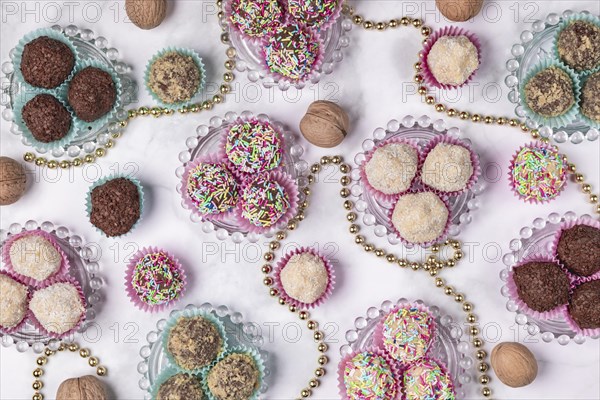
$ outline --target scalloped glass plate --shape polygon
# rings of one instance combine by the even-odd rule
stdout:
[[[187,138],[186,143],[187,149],[179,154],[179,159],[183,164],[175,171],[178,178],[177,191],[181,196],[182,190],[181,179],[185,171],[185,166],[190,162],[200,156],[218,152],[222,135],[226,135],[230,126],[240,117],[245,120],[255,117],[262,121],[272,123],[279,131],[283,132],[284,143],[285,147],[282,162],[286,172],[293,178],[300,189],[309,185],[304,173],[308,168],[307,162],[301,158],[304,152],[303,146],[295,143],[296,139],[295,134],[280,122],[270,120],[268,116],[264,114],[255,115],[249,111],[245,111],[238,115],[233,112],[228,112],[224,118],[218,117],[211,118],[209,125],[201,125],[196,129],[197,135]],[[194,222],[201,223],[203,232],[208,233],[215,231],[218,239],[224,240],[231,236],[232,240],[236,243],[240,243],[245,239],[251,242],[257,242],[261,235],[241,230],[233,218],[220,221],[203,221],[199,215],[190,210],[190,219]],[[271,237],[278,227],[275,227],[265,234],[266,237]],[[299,192],[300,202],[304,201],[304,195],[301,189]],[[182,208],[187,209],[185,202],[181,199]]]
[[[435,318],[437,325],[436,337],[431,352],[432,356],[445,364],[453,378],[456,386],[457,398],[465,398],[464,386],[473,380],[470,371],[474,363],[473,359],[467,355],[471,349],[469,342],[461,341],[462,331],[460,325],[454,322],[451,316],[445,314],[436,306],[429,306],[420,299],[414,302],[427,306]],[[394,306],[411,302],[404,297],[394,302],[388,300],[383,302],[379,308],[371,307],[367,310],[366,317],[360,316],[354,320],[354,329],[347,331],[345,336],[347,343],[341,346],[340,353],[342,357],[353,352],[373,346],[373,337],[376,325]]]
[[[47,221],[40,224],[30,219],[22,226],[16,222],[7,229],[0,229],[0,250],[9,236],[23,232],[40,229],[53,235],[57,242],[68,257],[71,267],[68,273],[79,282],[87,301],[86,320],[77,332],[82,334],[92,324],[99,310],[102,299],[101,289],[105,283],[99,274],[100,265],[96,262],[100,259],[101,249],[94,243],[85,243],[82,237],[71,232],[66,227],[60,226],[56,227],[53,223]],[[31,347],[35,353],[42,353],[46,344],[52,348],[58,348],[59,340],[52,339],[40,333],[38,329],[28,321],[21,330],[10,335],[0,333],[2,346],[7,347],[14,344],[19,352],[25,352]],[[72,338],[66,338],[61,341],[72,341]]]
[[[529,255],[548,253],[552,251],[553,238],[563,222],[575,220],[579,218],[593,218],[586,214],[579,217],[573,212],[569,211],[563,215],[552,213],[545,218],[536,218],[531,225],[521,228],[518,238],[511,239],[509,246],[511,251],[503,255],[503,263],[507,266],[500,273],[500,278],[503,282],[507,282],[510,269]],[[539,334],[544,342],[548,343],[556,339],[559,344],[566,345],[571,342],[581,344],[585,342],[586,337],[575,333],[562,317],[548,320],[540,320],[525,314],[521,312],[515,302],[509,298],[508,289],[505,284],[501,289],[501,294],[508,299],[506,306],[508,311],[515,313],[515,322],[526,327],[528,333],[533,336]],[[600,336],[592,336],[591,339],[598,339]]]
[[[551,53],[554,34],[563,18],[573,14],[572,10],[566,10],[560,15],[553,13],[549,14],[545,20],[536,20],[532,25],[530,30],[523,31],[520,36],[520,43],[514,44],[511,49],[512,57],[506,63],[506,68],[510,74],[505,79],[505,83],[510,90],[508,96],[509,101],[516,105],[515,112],[530,128],[538,128],[537,124],[525,116],[522,106],[518,88],[519,84],[533,66],[542,58]],[[558,143],[570,142],[576,144],[586,141],[596,141],[600,135],[600,131],[595,128],[591,128],[578,119],[566,127],[554,130],[546,126],[539,127],[540,135],[544,137],[550,137]]]
[[[355,165],[359,166],[364,162],[366,153],[371,150],[380,142],[393,138],[400,138],[417,140],[420,148],[425,147],[429,141],[439,134],[446,134],[452,137],[471,143],[469,139],[465,138],[457,127],[447,128],[444,120],[439,119],[434,121],[429,117],[424,115],[417,119],[412,116],[405,116],[401,121],[393,120],[389,121],[386,128],[379,127],[374,131],[373,138],[366,139],[362,145],[362,150],[354,158]],[[354,183],[351,187],[351,193],[357,200],[355,206],[358,211],[364,213],[363,222],[367,225],[372,226],[376,236],[381,237],[386,236],[390,244],[395,245],[401,243],[388,217],[388,212],[394,205],[390,202],[385,202],[375,199],[368,191],[363,188],[359,168],[353,168],[351,176]],[[464,226],[470,223],[472,219],[472,212],[480,208],[480,201],[478,197],[483,191],[485,187],[480,176],[478,182],[468,191],[457,196],[448,197],[452,220],[448,236],[455,236],[459,235]],[[418,247],[417,245],[411,246],[404,245],[408,248]]]
[[[96,60],[114,68],[121,80],[122,90],[121,102],[122,107],[109,122],[102,127],[94,130],[80,130],[70,144],[50,151],[53,157],[78,157],[83,154],[88,154],[94,152],[96,148],[107,143],[111,134],[118,133],[123,129],[115,122],[128,118],[124,107],[136,101],[137,87],[135,80],[127,74],[132,71],[130,66],[118,60],[119,54],[117,48],[109,48],[107,39],[101,36],[96,36],[92,30],[80,28],[74,25],[63,27],[55,25],[51,28],[62,33],[71,38],[80,55],[83,60]],[[2,79],[1,105],[5,107],[2,116],[6,121],[13,122],[14,114],[12,110],[15,99],[21,88],[15,76],[13,61],[15,54],[14,48],[9,52],[11,60],[2,64],[2,71],[5,75]],[[16,124],[12,123],[10,130],[16,135],[23,135]],[[22,142],[27,146],[33,146],[23,137]],[[43,154],[48,152],[42,149],[35,149],[38,153]]]
[[[268,381],[270,373],[268,366],[269,353],[261,348],[264,343],[264,339],[260,334],[256,324],[249,322],[243,322],[243,315],[238,312],[233,312],[223,305],[216,307],[209,303],[204,303],[199,307],[189,304],[184,309],[191,310],[199,309],[205,312],[210,312],[224,323],[230,347],[242,345],[259,352],[265,364],[265,378],[259,392],[263,395],[268,389]],[[137,370],[142,376],[139,382],[139,386],[144,392],[144,400],[151,400],[150,390],[159,374],[170,365],[162,345],[161,337],[167,323],[167,319],[160,319],[156,325],[157,329],[148,333],[146,337],[148,344],[141,347],[139,354],[144,359],[137,365]],[[180,310],[174,310],[170,312],[171,317]]]

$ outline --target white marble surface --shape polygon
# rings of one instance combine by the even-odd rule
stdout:
[[[118,399],[140,399],[142,394],[138,387],[138,350],[160,315],[147,315],[132,307],[123,290],[124,264],[133,246],[160,245],[179,255],[190,275],[189,290],[181,304],[210,302],[229,306],[272,332],[265,347],[273,354],[273,374],[267,399],[294,399],[313,373],[318,355],[305,329],[296,343],[296,319],[267,295],[257,261],[257,245],[236,245],[202,233],[183,210],[175,190],[178,153],[185,148],[185,138],[194,135],[196,126],[230,110],[263,112],[296,128],[309,103],[318,98],[336,100],[351,113],[353,128],[345,142],[329,152],[306,145],[308,160],[336,152],[351,160],[365,138],[392,118],[435,112],[409,93],[416,89],[410,82],[420,38],[413,27],[382,33],[351,30],[352,44],[339,68],[318,85],[299,92],[265,91],[239,74],[235,83],[236,93],[214,111],[198,115],[133,121],[113,151],[96,166],[67,172],[35,171],[29,165],[31,186],[22,201],[1,209],[2,227],[31,219],[48,220],[64,225],[102,247],[102,274],[106,281],[105,305],[97,320],[102,332],[95,343],[86,343],[110,370],[107,380]],[[537,337],[529,338],[515,325],[513,315],[506,310],[498,273],[504,267],[495,249],[507,251],[509,240],[536,217],[571,210],[581,214],[590,212],[590,206],[572,183],[558,200],[539,207],[519,202],[511,194],[505,179],[509,158],[528,137],[512,129],[468,124],[453,120],[473,141],[485,165],[491,165],[487,191],[481,196],[482,206],[459,239],[474,243],[465,263],[443,275],[474,303],[482,324],[487,325],[488,352],[492,341],[526,340],[539,361],[539,376],[531,386],[512,390],[494,379],[495,398],[526,399],[600,399],[600,341],[588,340],[584,345],[544,343]],[[395,268],[360,251],[352,242],[338,196],[339,186],[332,179],[316,186],[306,220],[290,239],[296,243],[336,249],[338,284],[331,299],[313,315],[321,322],[328,322],[331,364],[314,398],[333,399],[338,398],[335,372],[344,333],[353,326],[354,319],[386,299],[421,298],[459,319],[463,313],[423,275]],[[212,2],[173,0],[167,18],[160,27],[147,33],[126,22],[122,3],[111,1],[59,2],[2,0],[1,57],[4,62],[10,49],[27,31],[55,23],[84,25],[109,39],[110,45],[118,48],[123,59],[133,66],[136,79],[141,82],[145,63],[158,49],[170,45],[193,47],[207,60],[211,81],[217,83],[224,57]],[[506,98],[504,64],[520,34],[535,19],[569,8],[600,13],[598,1],[487,2],[483,14],[461,25],[475,32],[483,42],[484,63],[472,86],[459,96],[447,95],[472,111],[510,114],[513,108]],[[139,227],[122,241],[100,238],[85,218],[84,195],[97,173],[106,174],[133,166],[146,189],[149,203]],[[30,399],[34,353],[19,353],[13,348],[1,348],[0,399]],[[424,17],[430,26],[439,27],[448,23],[435,12],[434,1],[408,2],[370,0],[355,4],[360,12],[377,19],[404,14]],[[44,378],[46,398],[52,398],[60,380],[92,372],[81,360],[63,355],[51,359]],[[600,187],[599,141],[561,147],[581,169],[595,188]],[[2,120],[1,154],[20,159],[25,149]],[[469,398],[479,398],[476,386],[471,385]],[[149,96],[142,92],[141,103],[148,104]],[[487,243],[488,253],[481,251]]]

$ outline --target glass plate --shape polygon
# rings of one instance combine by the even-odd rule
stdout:
[[[401,122],[394,120],[389,121],[386,128],[379,127],[374,131],[373,138],[365,140],[362,145],[363,152],[359,152],[354,158],[355,165],[360,166],[366,158],[365,154],[374,148],[378,143],[393,138],[413,139],[417,140],[420,148],[425,147],[429,141],[439,134],[445,134],[471,144],[469,139],[464,137],[458,128],[447,128],[444,120],[439,119],[434,121],[429,117],[424,115],[417,119],[412,116],[405,116]],[[368,191],[363,189],[359,168],[353,168],[351,176],[354,183],[351,188],[351,194],[358,199],[355,204],[357,211],[364,213],[363,221],[365,225],[373,226],[375,235],[379,237],[387,236],[389,243],[393,245],[401,243],[388,217],[388,212],[394,205],[390,202],[385,202],[375,199]],[[477,196],[481,194],[485,187],[480,175],[478,182],[468,191],[457,196],[450,196],[448,200],[450,207],[452,222],[447,236],[458,236],[464,226],[470,223],[472,219],[471,212],[477,210],[480,206],[480,201]],[[419,247],[416,245],[412,246],[404,245],[408,248]]]
[[[474,364],[473,359],[467,355],[471,350],[469,343],[461,340],[462,332],[460,325],[454,322],[451,316],[445,314],[436,306],[428,306],[420,299],[414,302],[427,306],[432,314],[435,318],[437,325],[436,337],[431,350],[431,355],[446,365],[456,385],[457,398],[465,398],[464,385],[472,381],[471,369]],[[387,300],[383,302],[379,308],[371,307],[367,310],[366,317],[360,316],[354,320],[354,329],[347,331],[345,337],[347,341],[340,349],[340,353],[343,357],[353,352],[373,346],[373,337],[376,325],[397,305],[409,303],[408,299],[402,298],[395,302]]]
[[[30,220],[23,226],[17,223],[10,225],[8,230],[0,229],[0,250],[4,245],[5,241],[11,236],[22,232],[40,229],[53,235],[57,242],[69,259],[70,265],[69,274],[79,282],[87,301],[86,320],[76,332],[81,333],[85,332],[89,326],[93,324],[102,300],[101,289],[104,283],[99,274],[100,265],[96,262],[100,259],[101,250],[96,243],[87,243],[79,236],[71,232],[66,227],[60,226],[56,227],[53,223],[47,221],[40,224],[36,221]],[[52,339],[40,333],[31,322],[27,322],[21,330],[10,335],[0,333],[2,346],[7,347],[14,344],[19,352],[25,352],[31,347],[35,353],[41,353],[46,345],[57,348],[60,340]],[[69,337],[62,341],[71,341]]]
[[[522,106],[519,91],[519,84],[531,68],[537,64],[539,60],[551,54],[554,34],[563,18],[568,17],[574,13],[570,10],[566,10],[560,15],[553,13],[549,14],[544,21],[540,20],[533,22],[531,29],[523,31],[520,36],[520,42],[512,46],[511,52],[513,57],[507,61],[506,68],[510,74],[505,79],[505,83],[510,90],[508,96],[509,101],[516,105],[515,111],[516,115],[523,119],[530,128],[538,128],[537,124],[525,116],[524,110]],[[540,134],[545,137],[551,137],[558,143],[570,142],[576,144],[583,142],[584,140],[593,141],[597,140],[600,135],[599,129],[591,128],[580,120],[576,120],[566,127],[555,130],[544,126],[539,128]]]
[[[552,250],[553,238],[563,222],[576,220],[580,218],[593,218],[588,215],[577,216],[574,212],[568,212],[563,215],[552,213],[545,218],[536,218],[530,226],[523,227],[519,233],[519,237],[511,240],[509,246],[511,251],[503,256],[503,263],[507,266],[500,273],[500,278],[503,282],[507,282],[510,270],[523,259],[530,255],[537,254],[549,254]],[[515,313],[515,322],[519,325],[525,326],[529,334],[533,336],[540,334],[543,341],[548,343],[556,339],[559,344],[566,345],[572,341],[578,344],[584,343],[586,339],[584,335],[576,334],[562,317],[548,320],[541,320],[522,313],[514,301],[509,298],[508,288],[505,284],[501,289],[501,294],[508,299],[506,306],[507,310]],[[590,337],[597,340],[600,335]]]
[[[94,152],[97,147],[106,144],[110,138],[110,134],[118,132],[122,130],[115,121],[126,119],[127,114],[124,108],[136,100],[137,92],[137,86],[135,80],[127,74],[131,72],[131,67],[118,60],[119,52],[116,48],[109,48],[107,39],[101,36],[96,36],[92,30],[82,28],[72,25],[65,27],[55,25],[51,28],[71,38],[80,55],[82,60],[95,60],[112,67],[120,78],[122,87],[121,103],[122,107],[108,123],[95,130],[82,129],[78,132],[73,141],[62,148],[53,149],[50,153],[54,157],[61,157],[65,155],[69,157],[79,157],[80,155]],[[11,60],[2,64],[2,71],[5,75],[2,79],[1,105],[6,107],[1,116],[7,121],[13,122],[14,117],[13,108],[15,99],[21,90],[20,85],[15,76],[13,61],[16,51],[13,47],[9,53]],[[12,123],[10,131],[17,135],[22,135],[16,124]],[[33,145],[23,137],[22,142],[27,146]],[[38,153],[43,154],[48,151],[35,148]]]
[[[265,339],[258,333],[257,325],[251,322],[243,322],[243,317],[241,313],[231,311],[225,306],[214,306],[209,303],[204,303],[199,307],[189,304],[184,309],[191,310],[199,309],[205,312],[211,312],[216,317],[223,322],[230,347],[245,346],[259,352],[265,364],[265,378],[260,389],[261,394],[265,393],[269,387],[267,383],[270,372],[268,365],[269,352],[261,349]],[[157,330],[149,332],[146,337],[148,344],[143,346],[139,353],[143,360],[138,364],[137,369],[142,376],[139,382],[139,386],[144,392],[144,400],[151,400],[150,390],[159,374],[169,365],[162,343],[161,337],[167,323],[167,319],[161,319],[156,324]],[[171,317],[180,310],[174,310],[170,313]]]
[[[226,135],[230,126],[240,117],[245,120],[256,117],[260,121],[272,123],[283,135],[285,147],[282,162],[286,172],[294,179],[300,189],[307,186],[308,182],[303,173],[309,168],[307,162],[301,158],[304,152],[303,146],[295,143],[296,139],[295,134],[278,121],[271,121],[267,115],[263,114],[255,115],[249,111],[244,111],[239,115],[233,112],[228,112],[224,118],[218,117],[212,117],[208,125],[201,125],[196,129],[197,135],[187,138],[186,143],[187,149],[179,154],[179,160],[184,164],[175,170],[178,178],[177,191],[181,196],[182,190],[181,180],[185,170],[185,165],[200,156],[218,152],[223,135]],[[201,223],[202,229],[205,233],[216,232],[217,239],[224,240],[230,236],[235,243],[241,243],[245,238],[252,243],[257,242],[261,235],[240,230],[238,224],[232,219],[227,219],[223,221],[203,221],[201,217],[190,210],[190,219],[194,222]],[[264,235],[271,238],[276,228],[273,228]],[[300,202],[304,201],[304,195],[301,189],[299,192]],[[186,204],[182,201],[182,207],[187,209]]]

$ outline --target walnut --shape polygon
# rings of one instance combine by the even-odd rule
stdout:
[[[519,343],[505,342],[497,345],[493,350],[491,356],[491,364],[499,380],[511,387],[515,388],[525,386],[533,382],[537,376],[538,368],[537,362],[531,351],[525,346]]]
[[[327,101],[316,101],[311,104],[300,123],[300,129],[305,139],[316,146],[327,148],[335,147],[343,141],[349,129],[349,118],[347,114],[341,107],[334,103]]]
[[[68,379],[62,382],[57,391],[56,396],[57,400],[107,400],[107,396],[105,388],[101,381],[94,376],[89,375],[81,377]]]

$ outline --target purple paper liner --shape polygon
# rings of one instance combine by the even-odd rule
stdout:
[[[379,143],[371,150],[365,154],[365,159],[359,167],[360,178],[363,183],[364,187],[373,197],[379,201],[388,203],[393,202],[395,198],[410,191],[419,173],[421,158],[421,154],[416,140],[410,139],[392,138],[387,140],[386,140]],[[405,144],[414,148],[417,153],[417,164],[415,174],[407,190],[393,194],[386,194],[375,188],[369,183],[365,169],[367,164],[372,158],[376,150],[391,144]]]
[[[600,328],[581,328],[577,323],[572,317],[569,310],[570,304],[565,307],[563,316],[565,320],[573,331],[584,336],[596,336],[600,335]],[[592,277],[589,277],[579,282],[575,285],[573,285],[570,292],[570,297],[574,291],[579,285],[598,279],[588,279]]]
[[[27,284],[22,281],[16,274],[10,272],[5,270],[0,271],[0,275],[4,275],[25,287],[27,291],[27,309],[22,318],[21,321],[12,327],[8,328],[0,325],[0,332],[4,334],[11,335],[17,332],[25,325],[28,320],[30,316],[29,306],[29,302],[31,299],[32,294],[30,289],[29,289]]]
[[[311,248],[301,247],[286,254],[279,262],[276,267],[274,274],[275,287],[279,290],[280,296],[285,299],[288,304],[293,305],[300,309],[311,309],[319,306],[330,297],[335,286],[335,274],[333,265],[326,257],[319,252]],[[292,256],[304,253],[309,253],[320,258],[322,260],[327,271],[328,281],[325,291],[318,299],[311,303],[305,303],[292,298],[285,290],[281,280],[281,273]]]
[[[564,163],[564,170],[562,178],[564,179],[564,183],[559,189],[554,197],[548,199],[540,200],[531,197],[527,198],[519,194],[516,189],[513,177],[513,171],[515,163],[519,153],[525,148],[533,149],[534,148],[546,149],[557,153],[561,155],[556,147],[552,145],[534,141],[522,146],[516,151],[511,160],[509,167],[508,177],[511,190],[516,197],[531,204],[543,204],[558,198],[567,185],[568,180],[567,167],[566,163]]]
[[[228,171],[232,173],[238,184],[238,192],[239,190],[240,180],[228,165],[223,156],[217,153],[211,153],[206,155],[202,155],[191,161],[185,166],[185,170],[181,180],[182,187],[181,190],[181,195],[186,207],[199,216],[204,220],[213,221],[222,221],[232,217],[234,214],[235,207],[232,207],[229,211],[212,214],[203,214],[199,212],[196,206],[191,199],[187,192],[187,183],[190,172],[199,165],[203,163],[214,164],[222,164]]]
[[[336,7],[330,16],[325,20],[319,24],[314,24],[315,28],[320,31],[324,31],[328,29],[336,23],[341,14],[344,2],[343,0],[338,0]],[[291,17],[300,23],[305,23],[302,21],[297,19],[290,13],[288,8],[286,3],[286,13]],[[286,0],[287,4],[289,2]]]
[[[382,349],[393,359],[401,365],[409,365],[415,361],[426,357],[430,353],[437,334],[437,326],[435,320],[428,307],[422,304],[406,302],[395,307],[382,318],[378,323],[375,328],[373,336],[373,343],[378,347]],[[386,347],[384,343],[383,327],[388,316],[397,312],[401,309],[411,309],[415,308],[421,312],[426,313],[430,318],[430,323],[429,328],[431,332],[429,344],[423,355],[412,360],[406,362],[402,360],[394,358],[393,356]]]
[[[160,312],[177,303],[186,292],[187,280],[185,271],[177,258],[171,253],[157,247],[152,246],[140,249],[131,257],[126,268],[125,285],[127,294],[131,302],[138,308],[145,312],[156,313]],[[173,262],[175,268],[179,273],[182,279],[182,287],[176,298],[165,303],[152,305],[141,300],[131,283],[137,262],[149,253],[162,253]]]
[[[418,361],[432,361],[437,364],[444,375],[448,377],[449,382],[449,386],[455,395],[456,390],[456,386],[453,378],[448,369],[446,365],[438,359],[433,357],[424,357]],[[401,375],[400,383],[402,386],[403,395],[403,399],[406,399],[406,389],[404,386],[404,374],[414,363],[408,365],[404,368],[402,368]]]
[[[284,215],[272,225],[267,227],[260,227],[252,224],[242,216],[242,209],[241,205],[243,201],[241,198],[238,202],[238,206],[235,211],[237,222],[242,230],[258,234],[262,234],[276,227],[286,224],[296,215],[298,209],[299,193],[297,185],[291,177],[287,173],[280,171],[272,171],[258,176],[263,176],[270,180],[277,182],[284,190],[287,193],[290,204],[290,206]],[[247,180],[242,186],[240,193],[242,193],[245,186],[251,184],[253,180]]]
[[[347,394],[347,391],[344,379],[346,364],[351,361],[353,357],[360,353],[369,352],[384,359],[388,364],[393,377],[396,382],[396,392],[394,396],[386,398],[386,400],[400,400],[402,397],[402,372],[397,362],[396,362],[382,349],[375,347],[370,347],[362,350],[354,351],[350,354],[344,356],[338,365],[338,390],[342,400],[358,400],[349,398]]]
[[[225,13],[225,22],[227,26],[241,36],[243,40],[253,45],[257,45],[261,43],[264,39],[268,32],[261,36],[252,36],[243,31],[238,25],[233,22],[230,18],[233,14],[232,5],[233,0],[225,0],[223,8]],[[277,0],[281,9],[281,17],[278,21],[279,23],[273,25],[273,29],[285,22],[287,18],[287,10],[286,8],[287,4],[282,1]]]
[[[518,263],[510,270],[506,285],[508,289],[508,297],[515,302],[520,310],[527,315],[540,320],[546,320],[556,318],[563,314],[567,306],[567,304],[560,305],[549,311],[541,312],[532,309],[520,298],[516,284],[514,281],[514,269],[518,268],[531,262],[546,262],[555,264],[560,267],[560,266],[556,259],[546,255],[534,254]],[[568,273],[563,270],[569,279],[570,282],[572,282]]]
[[[422,151],[420,158],[421,162],[418,169],[419,181],[426,187],[440,195],[453,196],[457,196],[471,189],[478,180],[478,178],[481,174],[481,170],[479,157],[470,144],[459,139],[440,134],[430,141]],[[470,154],[470,158],[473,171],[465,187],[461,190],[448,192],[434,188],[424,183],[422,178],[423,172],[423,166],[430,151],[434,149],[437,145],[442,143],[445,144],[460,146],[468,150]]]
[[[24,284],[38,288],[46,283],[51,278],[67,275],[70,268],[70,264],[67,256],[56,241],[53,235],[40,229],[35,229],[37,230],[26,231],[10,236],[5,242],[3,247],[2,258],[9,272],[20,278],[20,279]],[[56,272],[45,279],[40,281],[30,277],[21,274],[14,270],[10,257],[10,250],[15,241],[24,237],[34,235],[39,236],[50,242],[60,255],[61,259],[61,264],[59,268]]]
[[[439,83],[429,68],[427,60],[430,50],[439,38],[445,36],[450,36],[454,37],[459,36],[466,36],[473,44],[477,49],[479,64],[481,67],[482,59],[481,43],[478,38],[472,33],[464,29],[454,26],[447,26],[440,29],[431,34],[425,43],[422,52],[422,60],[420,73],[423,77],[427,85],[446,90],[461,87],[469,83],[478,71],[479,67],[467,78],[463,84],[459,85],[450,85]]]
[[[438,194],[434,191],[429,190],[425,189],[415,189],[407,192],[400,196],[396,196],[393,207],[388,210],[388,219],[393,229],[393,231],[404,245],[412,246],[413,245],[418,245],[424,248],[426,248],[437,242],[441,240],[447,236],[450,228],[452,219],[452,215],[450,207],[446,197]],[[435,239],[427,242],[419,243],[411,242],[403,237],[392,222],[392,218],[395,207],[397,202],[402,195],[421,193],[425,193],[428,192],[433,193],[439,197],[446,207],[448,211],[448,216],[447,220],[446,225],[442,233]]]
[[[86,318],[86,314],[85,310],[87,307],[86,299],[79,282],[74,278],[70,276],[48,279],[44,286],[37,289],[39,290],[44,289],[58,283],[68,283],[72,285],[77,289],[84,311],[81,315],[79,320],[75,326],[69,330],[63,333],[49,332],[39,321],[30,309],[30,319],[34,326],[43,334],[51,338],[60,339],[65,338],[75,333],[79,329]],[[33,299],[35,292],[34,292],[31,297]]]
[[[563,231],[572,228],[577,225],[586,225],[600,230],[600,221],[590,218],[579,218],[575,220],[563,222],[560,226],[554,237],[551,245],[552,253],[555,259],[560,265],[569,275],[572,279],[573,282],[578,284],[587,281],[598,279],[600,278],[600,270],[593,274],[587,277],[581,276],[570,271],[564,263],[559,258],[557,252],[559,242]]]

